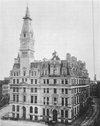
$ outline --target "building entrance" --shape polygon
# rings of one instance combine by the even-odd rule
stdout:
[[[53,110],[53,121],[57,122],[57,110]]]
[[[23,109],[23,118],[26,119],[26,108],[25,107],[21,108]]]

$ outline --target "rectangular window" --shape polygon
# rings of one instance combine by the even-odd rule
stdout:
[[[64,110],[61,110],[61,117],[64,117]]]
[[[13,102],[15,102],[15,95],[13,95]]]
[[[19,106],[17,106],[17,112],[19,112]]]
[[[62,94],[64,94],[64,89],[62,89]]]
[[[49,109],[47,109],[47,116],[49,116]]]
[[[31,79],[31,84],[33,84],[33,79]]]
[[[77,101],[76,100],[76,96],[75,99],[75,105]]]
[[[45,70],[45,75],[47,75],[47,70]]]
[[[45,108],[43,108],[43,114],[45,117]]]
[[[17,71],[17,75],[18,77],[18,73]]]
[[[68,80],[66,78],[65,80],[65,84],[68,84]]]
[[[19,84],[19,79],[17,79],[17,84]]]
[[[58,98],[54,97],[54,105],[58,104],[57,103],[57,99]]]
[[[15,111],[15,107],[16,106],[12,105],[12,111]]]
[[[19,114],[17,112],[17,119],[19,119]]]
[[[77,80],[77,85],[78,83],[78,78]]]
[[[54,89],[54,93],[57,93],[57,89],[55,87]]]
[[[33,75],[33,70],[31,73],[32,77]]]
[[[77,89],[77,94],[78,92],[78,87]]]
[[[64,84],[64,80],[62,78],[62,84]]]
[[[64,106],[64,98],[62,98],[62,106]]]
[[[47,79],[47,84],[49,84],[49,79]]]
[[[26,102],[26,96],[23,96],[23,102]]]
[[[33,96],[31,96],[31,103],[33,103]]]
[[[13,84],[15,84],[15,79],[13,79]]]
[[[57,82],[57,81],[58,80],[54,79],[54,84],[58,83]]]
[[[44,89],[44,94],[45,92],[45,87]]]
[[[65,89],[65,94],[68,94],[68,89]]]
[[[35,79],[35,84],[37,84],[37,79]]]
[[[34,71],[34,75],[36,76],[36,71]]]
[[[23,88],[23,92],[26,92],[26,88]]]
[[[14,76],[16,76],[16,73],[14,71]]]
[[[35,88],[35,94],[37,92],[37,88]]]
[[[13,92],[15,92],[15,87],[13,87]]]
[[[17,86],[17,92],[19,92],[19,88]]]
[[[33,92],[33,88],[31,88],[31,92]]]
[[[79,96],[77,96],[77,103],[79,103]]]
[[[36,121],[37,119],[38,121],[38,116],[34,116]]]
[[[45,104],[45,96],[43,100],[44,100],[44,106]]]
[[[57,99],[58,98],[54,97],[54,102],[58,101],[57,100]]]
[[[49,97],[47,97],[47,105],[49,105]]]
[[[26,76],[26,72],[24,70],[23,72],[23,76]]]
[[[19,102],[19,95],[17,95],[17,102]]]
[[[35,96],[35,103],[37,103],[37,96]]]
[[[75,112],[75,116],[76,114],[76,108],[74,110]]]
[[[68,104],[68,98],[65,98],[65,106],[69,105]]]
[[[68,118],[68,110],[65,110],[65,118]]]
[[[45,78],[44,80],[44,84],[46,84]]]
[[[49,93],[49,88],[47,88],[47,93]]]

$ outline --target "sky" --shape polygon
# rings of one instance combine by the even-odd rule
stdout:
[[[66,53],[70,53],[73,56],[77,57],[78,60],[81,60],[86,62],[86,68],[88,69],[89,75],[89,76],[92,80],[94,76],[93,63],[93,35],[92,4],[92,0],[1,0],[0,3],[0,79],[2,79],[9,76],[14,63],[14,58],[16,58],[17,57],[20,46],[20,40],[19,40],[22,27],[23,23],[23,18],[25,15],[26,8],[28,3],[28,5],[30,13],[30,17],[32,18],[32,25],[35,37],[35,60],[42,60],[45,56],[45,58],[49,59],[52,57],[52,53],[56,50],[58,55],[61,59],[66,59]],[[100,24],[99,26],[100,20],[100,4],[99,0],[93,0],[94,24],[94,32],[95,64],[95,72],[98,80],[100,80]]]

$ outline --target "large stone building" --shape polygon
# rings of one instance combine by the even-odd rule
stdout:
[[[15,62],[11,71],[11,75],[10,94],[10,109],[11,107],[9,114],[10,116],[16,118],[20,118],[32,120],[43,120],[66,121],[71,122],[76,118],[77,118],[81,110],[81,108],[86,106],[87,102],[86,102],[89,95],[89,86],[87,85],[89,82],[88,71],[87,71],[85,62],[79,61],[78,62],[76,57],[70,57],[72,56],[68,53],[65,60],[61,60],[57,54],[56,51],[52,54],[52,58],[49,60],[44,59],[43,61],[38,61],[34,60],[34,33],[32,29],[31,23],[32,19],[30,17],[28,7],[27,7],[26,11],[25,16],[23,19],[23,23],[22,30],[20,36],[20,48],[19,53],[17,58],[15,58]]]

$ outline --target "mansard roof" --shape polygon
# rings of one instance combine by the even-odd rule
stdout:
[[[32,62],[30,67],[33,68],[39,68],[41,66],[41,62],[39,61],[34,61],[36,62]]]
[[[14,63],[13,68],[14,69],[19,69],[20,67],[20,63]]]

